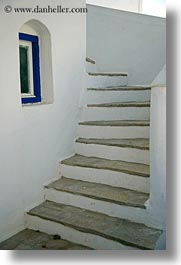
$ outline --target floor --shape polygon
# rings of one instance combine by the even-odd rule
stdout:
[[[64,240],[61,239],[60,236],[56,235],[49,235],[38,231],[28,230],[30,229],[25,229],[7,240],[1,243],[0,244],[0,250],[90,250],[90,248],[83,246]]]

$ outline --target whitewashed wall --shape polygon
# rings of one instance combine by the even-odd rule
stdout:
[[[158,86],[152,88],[151,99],[151,119],[150,142],[150,198],[148,202],[148,210],[150,217],[150,222],[155,226],[159,228],[166,229],[166,87],[156,87]]]
[[[88,5],[87,26],[87,56],[96,60],[97,71],[104,71],[117,72],[121,71],[128,72],[129,76],[128,78],[129,84],[150,84],[158,73],[162,69],[165,64],[166,58],[166,23],[165,19],[139,14],[117,10],[113,10],[107,8]]]
[[[46,0],[23,1],[3,0],[0,3],[0,95],[0,194],[0,241],[1,241],[24,227],[24,213],[26,208],[30,207],[43,199],[43,185],[48,182],[53,178],[58,176],[58,162],[63,158],[73,153],[73,145],[79,112],[77,107],[84,74],[85,48],[85,15],[81,14],[23,14],[5,13],[3,9],[6,4],[16,7],[33,7],[37,5],[44,7],[50,5],[55,6],[61,2],[57,0],[50,1]],[[46,104],[34,106],[28,106],[22,107],[20,94],[18,40],[18,32],[21,26],[30,19],[37,19],[47,27],[51,34],[52,46],[53,84],[54,100],[53,104]],[[82,7],[86,4],[84,0],[62,0],[61,5],[65,7]]]
[[[147,208],[150,219],[149,217],[150,224],[156,227],[166,230],[166,64],[152,83],[151,98],[151,102],[150,133],[150,198],[147,203]],[[163,236],[161,244],[165,244],[165,238]]]
[[[110,8],[124,10],[134,12],[140,12],[141,10],[142,4],[142,0],[86,0],[87,4],[95,5],[100,6],[108,7]]]

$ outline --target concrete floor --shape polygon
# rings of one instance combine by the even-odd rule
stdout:
[[[26,229],[17,234],[5,241],[1,243],[0,244],[0,250],[91,250],[87,247],[83,246],[64,240],[62,240],[59,236],[55,235],[50,235],[37,231]]]

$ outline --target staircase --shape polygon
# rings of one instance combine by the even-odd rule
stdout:
[[[150,87],[142,86],[126,86],[127,80],[127,73],[89,73],[87,76],[87,91],[85,97],[85,106],[82,111],[81,119],[78,128],[78,137],[75,143],[75,155],[60,162],[61,178],[45,187],[46,201],[31,210],[27,214],[27,218],[28,228],[52,234],[58,234],[64,239],[95,249],[111,249],[115,250],[128,249],[145,249],[150,250],[155,249],[156,244],[162,233],[162,231],[147,226],[147,213],[145,204],[149,197],[149,138],[150,94]]]

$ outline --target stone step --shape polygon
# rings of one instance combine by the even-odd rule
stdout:
[[[96,64],[96,61],[88,57],[86,57],[86,62],[93,64]]]
[[[76,155],[72,157],[64,160],[60,163],[67,165],[74,166],[78,166],[92,168],[110,170],[120,172],[122,172],[133,175],[138,175],[142,177],[149,177],[150,172],[149,171],[149,166],[147,165],[136,163],[127,162],[118,160],[112,160],[104,159],[96,157],[89,157],[78,155]]]
[[[80,122],[78,128],[78,136],[82,138],[100,138],[104,139],[129,138],[149,138],[150,125],[150,121],[136,121],[116,120],[114,121],[94,121]]]
[[[82,114],[81,117],[81,121],[88,121],[92,120],[97,121],[103,120],[101,121],[112,120],[149,120],[150,118],[150,101],[138,102],[133,101],[131,102],[117,102],[98,104],[89,104],[83,108]]]
[[[127,219],[128,220],[134,220],[135,222],[149,224],[145,208],[145,203],[148,199],[149,196],[148,193],[139,192],[103,184],[78,180],[62,177],[62,178],[50,184],[45,187],[45,196],[46,200],[82,208],[89,210],[106,214],[110,216]]]
[[[150,101],[138,102],[134,101],[136,102],[131,101],[133,102],[114,102],[110,103],[94,104],[89,104],[86,106],[90,107],[103,108],[115,108],[130,107],[140,107],[138,108],[146,107],[150,107]]]
[[[151,97],[151,92],[150,88],[138,87],[139,88],[131,87],[115,87],[111,88],[88,88],[87,93],[85,93],[85,98],[84,103],[87,104],[97,104],[104,103],[115,102],[119,100],[119,102],[142,101],[149,101]]]
[[[94,72],[90,72],[86,74],[86,87],[93,87],[95,88],[113,86],[118,86],[120,85],[125,86],[127,83],[127,78],[128,74],[126,73],[121,73],[123,72],[117,73],[109,73],[105,72],[101,73]]]
[[[113,120],[109,121],[92,121],[80,122],[79,125],[96,126],[101,126],[118,127],[122,127],[131,126],[129,127],[142,126],[140,127],[150,126],[150,122],[148,119],[147,121],[145,120],[115,120],[111,121]]]
[[[146,90],[150,91],[151,89],[151,87],[149,86],[113,86],[115,87],[94,88],[87,88],[88,91],[109,91],[107,92],[112,91],[142,91]]]
[[[99,139],[83,138],[79,138],[75,141],[78,143],[90,144],[99,145],[113,146],[127,148],[127,147],[130,148],[144,150],[149,150],[149,139],[142,138],[130,139]]]
[[[54,203],[55,202],[45,201],[45,202],[31,210],[28,214],[28,228],[37,229],[43,232],[46,228],[48,234],[52,230],[58,234],[61,235],[62,239],[70,240],[79,244],[98,249],[146,249],[150,250],[154,249],[158,240],[162,233],[162,231],[148,227],[144,225],[128,221],[128,220],[111,217],[107,215],[90,211],[84,209],[66,205]]]
[[[128,73],[124,72],[89,72],[88,75],[93,76],[105,76],[114,77],[117,76],[115,77],[120,76],[128,76]]]
[[[141,138],[135,139],[101,139],[89,138],[91,139],[85,138],[80,138],[76,140],[75,148],[75,152],[78,154],[90,157],[94,156],[107,159],[116,160],[121,160],[125,161],[138,163],[149,164],[150,160],[149,155],[149,140],[147,139],[139,139]]]
[[[56,235],[52,235],[45,233],[43,233],[37,230],[37,231],[26,229],[25,229],[0,244],[0,250],[90,250],[90,248],[84,246],[78,245],[72,242],[70,242],[66,240],[61,239],[60,236]]]
[[[144,203],[148,200],[149,196],[148,194],[144,193],[116,187],[109,186],[107,185],[88,182],[77,180],[76,180],[63,177],[62,178],[46,186],[46,188],[50,189],[54,189],[56,190],[74,194],[77,195],[82,195],[82,196],[95,199],[113,203],[120,205],[123,205],[132,207],[136,207],[140,208],[145,209],[145,207]]]
[[[75,155],[71,157],[62,161],[60,165],[60,169],[61,175],[72,179],[76,179],[85,181],[98,183],[105,184],[113,186],[118,187],[139,191],[147,193],[149,192],[149,174],[150,176],[149,166],[144,164],[134,163],[117,160],[112,160],[95,157],[90,157],[78,155]]]
[[[94,59],[87,57],[86,58],[86,72],[97,72],[97,70],[96,61]]]

